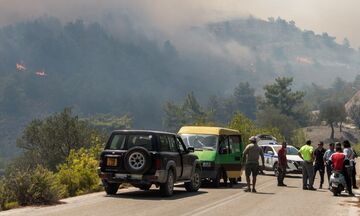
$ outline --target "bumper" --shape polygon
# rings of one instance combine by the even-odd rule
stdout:
[[[157,170],[155,174],[153,175],[147,175],[129,174],[113,173],[107,172],[103,172],[99,171],[98,174],[102,181],[104,181],[112,183],[135,183],[146,184],[161,183],[165,183],[167,179],[167,174],[166,170]]]
[[[215,170],[208,169],[206,170],[203,169],[201,173],[201,177],[202,179],[211,178],[216,178],[216,174]]]

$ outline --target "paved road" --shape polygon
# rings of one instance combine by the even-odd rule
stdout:
[[[244,193],[243,188],[245,184],[241,183],[232,188],[223,187],[218,189],[212,188],[203,188],[197,193],[187,193],[183,187],[178,186],[173,197],[169,198],[163,198],[159,196],[158,192],[155,188],[144,192],[134,188],[124,189],[119,190],[116,196],[106,196],[104,192],[96,193],[62,200],[65,204],[47,207],[29,207],[2,212],[0,214],[12,216],[23,215],[50,216],[58,216],[70,215],[83,216],[96,215],[101,216],[122,215],[158,215],[163,216],[172,215],[187,216],[204,215],[208,216],[215,215],[253,215],[259,216],[264,215],[269,216],[274,215],[278,216],[285,215],[309,216],[310,215],[323,216],[336,215],[340,216],[355,215],[360,215],[359,197],[333,197],[328,190],[308,191],[301,190],[301,177],[294,175],[290,178],[286,178],[287,187],[276,187],[275,176],[267,175],[265,176],[259,176],[258,193]]]

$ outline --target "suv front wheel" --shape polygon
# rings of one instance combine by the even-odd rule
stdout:
[[[173,195],[174,183],[174,172],[170,169],[168,172],[167,181],[164,183],[160,184],[160,191],[163,196],[171,196]]]
[[[120,185],[121,184],[115,183],[106,183],[104,186],[105,190],[107,195],[115,195],[117,192]]]
[[[193,174],[191,178],[191,181],[187,182],[185,182],[184,187],[185,185],[185,189],[189,192],[194,192],[198,191],[201,185],[201,181],[200,172],[201,172],[199,168],[196,168],[194,173]]]

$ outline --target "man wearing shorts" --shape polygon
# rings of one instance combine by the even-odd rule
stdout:
[[[264,156],[262,148],[257,145],[257,141],[255,136],[252,136],[249,140],[251,143],[247,145],[243,153],[243,157],[245,162],[245,170],[247,185],[247,189],[244,191],[247,192],[253,191],[252,192],[256,193],[256,188],[255,190],[256,182],[256,177],[259,171],[259,156],[261,156],[262,164],[262,169],[264,169]],[[250,177],[251,173],[253,178],[252,185],[252,189],[251,191],[250,185]]]

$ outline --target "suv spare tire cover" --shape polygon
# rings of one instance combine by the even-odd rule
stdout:
[[[148,171],[151,166],[151,158],[150,154],[148,150],[142,147],[134,147],[129,149],[125,155],[124,160],[124,164],[125,168],[129,173],[136,174],[143,174],[147,171]]]

